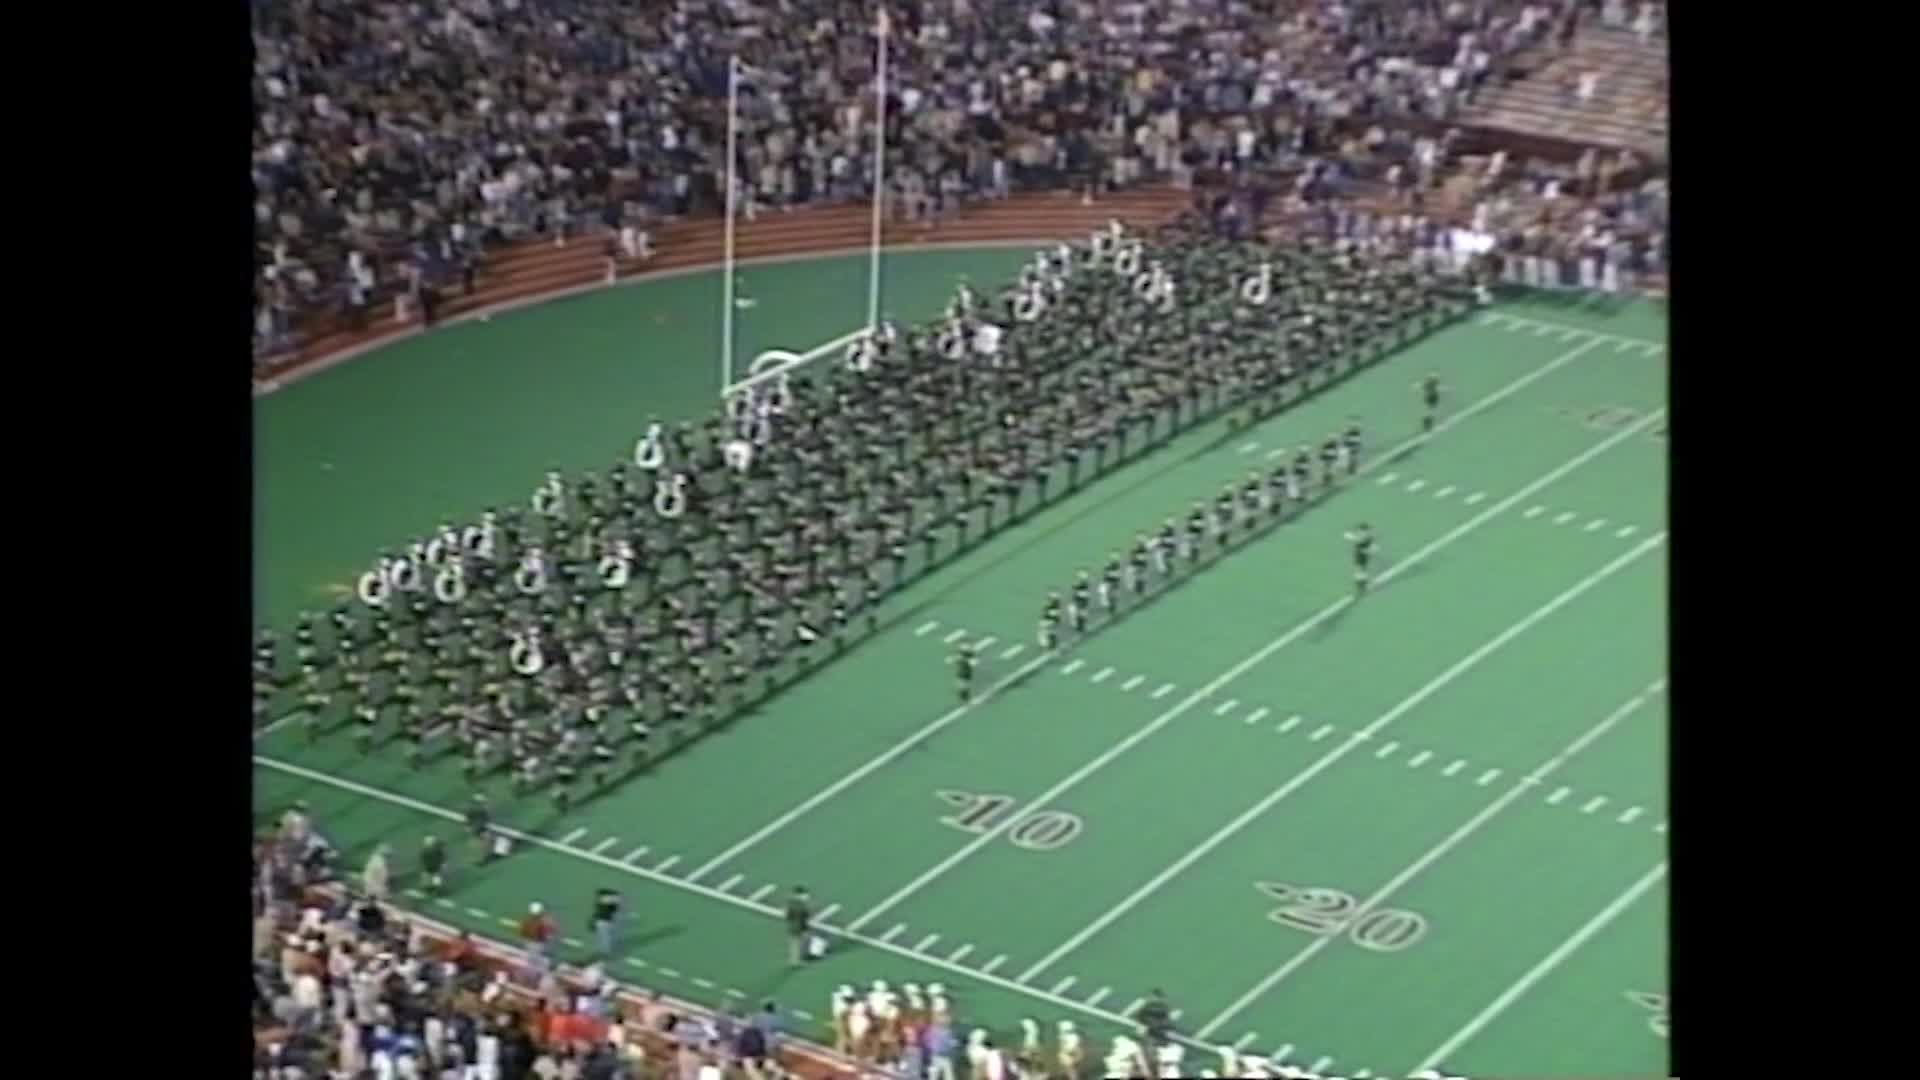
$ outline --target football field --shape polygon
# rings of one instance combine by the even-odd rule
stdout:
[[[613,792],[557,816],[544,797],[494,798],[524,841],[507,861],[460,870],[447,897],[406,899],[442,921],[499,936],[537,899],[560,917],[576,957],[596,886],[628,894],[619,973],[638,983],[718,1006],[778,998],[802,1032],[821,1033],[832,988],[845,982],[944,983],[962,1019],[1012,1035],[1023,1016],[1106,1034],[1154,987],[1165,989],[1189,1038],[1346,1075],[1402,1076],[1429,1063],[1473,1076],[1666,1074],[1666,363],[1664,320],[1656,311],[1531,301],[1482,311],[1258,425],[1233,432],[1220,420],[1107,475],[889,598],[879,632],[729,726]],[[546,467],[601,467],[626,453],[647,415],[678,416],[713,401],[711,274],[605,291],[445,331],[306,380],[256,404],[260,473],[256,596],[270,619],[324,603],[379,549],[527,493]],[[1041,600],[1146,531],[1355,417],[1368,431],[1363,469],[1297,519],[1248,539],[1055,654],[1035,644]],[[283,728],[255,743],[257,817],[304,798],[356,868],[376,842],[390,842],[405,869],[427,832],[454,839],[468,788],[451,764],[422,770]],[[746,349],[807,347],[858,326],[863,259],[753,269]],[[1011,275],[1021,251],[888,256],[889,306],[918,319],[944,303],[956,274],[991,283]],[[809,888],[835,946],[819,963],[788,971],[777,909],[795,884]],[[1380,539],[1373,590],[1354,599],[1345,532],[1364,521]],[[1448,388],[1441,429],[1421,439],[1415,381],[1434,371]],[[974,703],[959,707],[946,657],[963,641],[981,647]]]

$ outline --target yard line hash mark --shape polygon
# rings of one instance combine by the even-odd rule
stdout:
[[[618,837],[609,837],[604,839],[589,850],[595,854],[602,854],[609,848],[615,845],[618,841]]]
[[[589,830],[583,826],[574,829],[565,835],[560,842],[564,845],[570,845],[580,838],[586,835]]]
[[[916,628],[915,633],[916,636],[924,636],[938,627],[939,622],[931,620]]]
[[[945,636],[943,640],[945,644],[952,644],[965,637],[967,632],[963,629],[956,629]]]

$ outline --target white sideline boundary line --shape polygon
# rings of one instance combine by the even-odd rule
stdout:
[[[608,284],[602,279],[513,299],[464,312],[436,322],[436,330],[602,290],[647,284],[702,273],[721,273],[725,263],[716,261],[634,274]],[[254,383],[253,398],[265,397],[339,365],[398,342],[428,332],[426,328],[416,323],[327,355],[312,362]],[[1059,243],[1060,236],[1041,239],[940,242],[882,245],[882,252],[911,253],[1043,247]],[[770,266],[811,260],[849,257],[870,253],[871,245],[734,259],[734,267]],[[867,330],[862,328],[815,348],[823,353],[844,345]]]
[[[1663,677],[1637,693],[1513,785],[1393,877],[1357,906],[1351,915],[1355,921],[1365,916],[1482,828],[1488,822],[1641,707],[1651,696],[1664,690],[1667,680]],[[1312,960],[1337,939],[1319,936],[1234,1001],[1195,1034],[1203,1040]],[[1597,583],[1625,562],[1617,560],[1549,603],[1542,613],[1562,603],[1562,598],[1577,594]],[[1494,645],[1518,636],[1512,627],[1487,644]],[[1470,665],[1452,667],[1442,676],[1449,680],[1467,669]],[[1492,651],[1484,646],[1468,657],[1469,661]],[[1538,621],[1539,611],[1517,626],[1524,627]],[[1653,545],[1643,543],[1642,552]],[[1428,692],[1425,687],[1416,698]]]
[[[1045,649],[989,687],[975,700],[962,704],[792,808],[696,869],[686,880],[695,881],[790,825],[797,819],[912,749],[1009,685],[1049,662],[1057,652]],[[1434,430],[1404,441],[1388,453],[1361,463],[1359,475],[1379,464],[1482,411],[1574,360],[1599,344],[1591,340],[1565,352],[1443,420]],[[1497,503],[1381,576],[1380,585],[1418,558],[1424,558],[1510,506],[1514,497]],[[1665,414],[1664,407],[1611,436],[1564,467],[1568,470]],[[1298,626],[1273,647],[1277,648],[1312,629],[1352,602],[1347,596]],[[1192,697],[1174,707],[1173,716],[1186,709],[1194,701],[1211,695],[1217,687],[1204,687]],[[1543,487],[1561,474],[1557,470],[1537,485]],[[997,830],[982,836],[981,843],[996,837]],[[1173,684],[1167,684],[1153,694],[1156,699]],[[1531,491],[1523,488],[1520,499]],[[1003,826],[1018,818],[1004,819]]]
[[[1250,670],[1276,652],[1350,606],[1356,599],[1349,593],[1253,653],[1057,783],[888,897],[848,926],[856,930],[925,886],[1087,777]],[[1380,575],[1377,585],[1382,587],[1407,569],[1458,540],[1501,513],[1661,419],[1667,410],[1662,406],[1621,429],[1494,504],[1410,555]],[[1566,355],[1577,355],[1593,342]],[[1027,976],[1045,966],[1037,963]],[[1634,552],[1645,551],[1646,540]],[[1509,392],[1516,383],[1493,396]],[[1056,950],[1049,960],[1064,952]]]
[[[1433,1068],[1480,1032],[1542,979],[1552,972],[1588,940],[1603,929],[1663,878],[1668,871],[1668,863],[1663,860],[1577,930],[1439,1047],[1427,1055],[1413,1071]]]

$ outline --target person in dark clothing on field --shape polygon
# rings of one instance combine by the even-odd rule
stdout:
[[[1151,1049],[1166,1044],[1172,1032],[1172,1016],[1163,991],[1156,988],[1150,994],[1148,1000],[1135,1012],[1135,1018],[1141,1024]]]
[[[613,889],[601,888],[596,891],[592,907],[591,926],[596,958],[604,959],[612,955],[615,929],[621,906],[621,895]]]
[[[789,940],[789,961],[791,966],[798,966],[805,961],[807,953],[807,941],[811,925],[810,896],[804,887],[796,886],[787,904],[784,917]]]

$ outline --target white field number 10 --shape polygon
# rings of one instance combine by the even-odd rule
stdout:
[[[941,823],[973,834],[983,834],[993,831],[1016,804],[1016,800],[1008,795],[975,793],[952,790],[936,791],[937,797],[956,808],[956,812],[940,819]],[[1082,831],[1083,821],[1077,816],[1063,811],[1041,810],[1026,816],[1007,832],[1007,839],[1015,845],[1030,850],[1054,850],[1071,841]]]
[[[1413,911],[1377,908],[1354,919],[1353,913],[1360,905],[1353,895],[1336,889],[1298,886],[1275,882],[1258,882],[1255,886],[1261,893],[1283,904],[1267,913],[1272,921],[1322,937],[1345,933],[1353,943],[1375,951],[1392,952],[1409,947],[1423,937],[1427,924],[1426,919]]]

